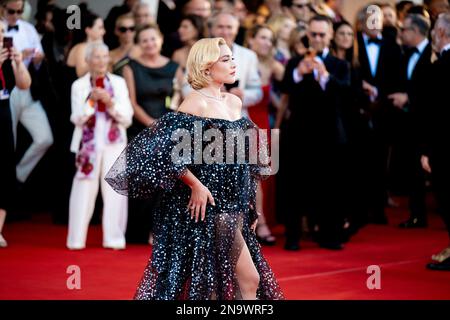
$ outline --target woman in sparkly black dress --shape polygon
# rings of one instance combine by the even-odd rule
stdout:
[[[240,134],[256,131],[257,127],[249,120],[241,117],[241,101],[236,96],[219,91],[223,84],[235,82],[236,67],[231,52],[222,38],[201,39],[192,48],[187,61],[188,80],[194,90],[184,101],[177,113],[166,114],[153,125],[139,134],[128,146],[111,169],[106,179],[116,191],[131,197],[148,198],[163,190],[163,195],[154,218],[154,243],[152,256],[137,290],[135,299],[171,300],[177,299],[208,300],[262,299],[266,300],[283,299],[283,295],[268,264],[262,255],[254,231],[256,224],[255,195],[257,180],[269,174],[267,161],[250,161],[263,144],[250,142],[244,136],[244,143],[236,147],[234,143],[240,139]],[[236,157],[242,160],[240,151],[245,153],[245,161],[236,161]],[[232,143],[228,140],[231,133]]]

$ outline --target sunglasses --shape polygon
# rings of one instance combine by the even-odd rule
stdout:
[[[135,26],[130,26],[132,27],[119,27],[118,30],[120,33],[124,33],[128,31],[133,32],[137,29],[136,28]]]
[[[16,14],[20,15],[23,14],[24,10],[22,9],[16,10],[8,8],[5,8],[7,13],[7,14],[12,15]]]
[[[414,30],[414,28],[412,27],[405,27],[401,26],[400,28],[399,26],[399,30],[402,32],[406,31],[407,30]]]
[[[326,33],[312,32],[311,33],[312,38],[315,38],[319,36],[320,38],[324,38],[326,37]]]
[[[302,9],[310,6],[310,4],[293,4],[290,6],[295,7],[299,9]]]

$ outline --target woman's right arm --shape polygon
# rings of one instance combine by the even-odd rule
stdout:
[[[137,103],[136,94],[136,90],[133,72],[130,66],[126,65],[123,70],[123,76],[127,84],[128,89],[130,98],[134,111],[134,117],[140,122],[147,127],[151,125],[155,120],[147,114],[143,108]]]
[[[13,61],[12,66],[15,79],[16,86],[20,89],[25,90],[29,88],[30,88],[32,80],[27,68],[23,62],[22,55],[19,51],[14,48],[11,49],[12,63]]]
[[[76,72],[78,77],[82,77],[83,76],[89,72],[89,67],[86,61],[85,53],[86,51],[86,45],[80,45],[77,50],[76,53],[76,63],[75,68],[76,66]]]

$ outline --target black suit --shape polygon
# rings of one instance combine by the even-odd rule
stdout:
[[[372,75],[370,67],[368,53],[367,55],[366,45],[362,34],[358,34],[359,55],[360,69],[360,75],[362,79],[377,87],[379,91],[379,100],[386,99],[386,96],[394,92],[399,92],[404,78],[402,74],[402,51],[400,47],[396,42],[389,38],[380,39],[380,55],[379,53],[377,68],[375,76]]]
[[[364,187],[367,191],[365,199],[367,214],[373,218],[373,221],[383,221],[385,216],[384,209],[387,197],[387,186],[388,156],[393,137],[395,132],[395,119],[398,112],[392,105],[388,98],[389,94],[402,91],[404,81],[404,77],[402,73],[402,52],[400,46],[391,39],[386,37],[380,40],[379,47],[380,47],[376,72],[375,75],[372,74],[369,61],[368,51],[362,34],[358,34],[359,52],[359,64],[358,73],[360,84],[364,80],[378,89],[378,97],[373,103],[367,95],[359,95],[359,99],[360,107],[366,112],[370,130],[366,144],[362,150],[366,164],[365,172],[367,185]]]
[[[398,164],[404,169],[405,186],[408,193],[411,218],[417,218],[423,221],[426,221],[425,190],[425,176],[420,161],[421,153],[419,147],[419,121],[429,102],[431,73],[431,67],[432,47],[429,43],[422,53],[411,75],[411,79],[407,79],[408,69],[408,65],[413,52],[407,53],[411,50],[407,48],[403,64],[403,71],[406,80],[404,92],[408,93],[409,101],[405,106],[402,113],[399,114],[398,137],[397,142],[395,146],[403,160]]]
[[[344,148],[348,141],[345,126],[345,106],[343,90],[348,90],[350,83],[350,75],[348,63],[328,54],[324,61],[325,66],[331,75],[324,91],[312,74],[305,75],[300,83],[294,83],[293,72],[303,57],[292,58],[287,65],[282,87],[283,93],[289,94],[289,108],[291,115],[286,124],[286,129],[282,134],[282,139],[286,139],[289,150],[282,151],[281,157],[287,157],[289,175],[294,179],[296,186],[289,195],[292,204],[286,218],[286,234],[288,243],[298,242],[300,235],[300,218],[303,213],[308,212],[310,216],[309,222],[318,223],[320,230],[320,242],[339,242],[343,221],[343,199],[342,188],[339,184],[345,171],[342,167],[346,165]]]
[[[450,73],[450,50],[447,50],[433,65],[432,69],[431,88],[431,100],[426,111],[424,119],[424,154],[428,155],[430,159],[430,164],[432,171],[432,181],[439,208],[450,236],[450,163],[449,148],[450,144],[449,140],[450,134],[450,113],[448,93],[448,76]]]

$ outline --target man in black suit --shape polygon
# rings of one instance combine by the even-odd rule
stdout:
[[[317,239],[321,247],[336,250],[342,249],[342,233],[345,199],[348,195],[342,185],[345,180],[345,167],[347,163],[345,156],[346,135],[343,117],[344,97],[343,90],[348,90],[350,83],[350,71],[347,63],[331,55],[329,47],[333,34],[332,20],[325,16],[315,16],[309,22],[308,36],[311,47],[309,54],[290,60],[287,66],[282,87],[283,93],[289,97],[289,102],[280,109],[277,116],[277,124],[279,128],[288,106],[290,114],[282,139],[286,138],[291,149],[289,160],[288,171],[297,187],[293,188],[289,198],[292,204],[288,207],[292,209],[287,215],[285,221],[287,238],[285,250],[299,250],[300,218],[303,213],[309,213],[309,224],[318,226]]]
[[[366,96],[361,99],[361,107],[365,110],[369,120],[370,136],[364,149],[366,163],[366,200],[368,221],[377,224],[388,224],[384,209],[387,198],[387,172],[390,146],[394,130],[394,123],[395,109],[388,98],[390,94],[401,91],[403,80],[401,69],[402,53],[400,46],[391,38],[387,38],[382,36],[383,17],[380,10],[377,20],[373,20],[374,16],[366,9],[366,15],[361,22],[363,30],[358,36],[360,75],[362,82],[362,88]]]
[[[424,155],[422,158],[422,165],[424,169],[432,174],[432,182],[438,206],[450,237],[450,159],[449,152],[450,144],[449,140],[450,134],[450,127],[449,125],[450,113],[448,94],[448,78],[450,74],[450,14],[441,14],[436,22],[432,33],[433,43],[433,47],[440,56],[438,60],[433,64],[431,82],[431,100],[427,109],[424,134]],[[450,245],[440,253],[432,257],[435,262],[427,265],[428,269],[450,271]]]
[[[404,157],[402,164],[405,170],[407,180],[405,184],[408,189],[409,200],[410,218],[400,224],[400,228],[418,228],[427,226],[426,215],[425,197],[426,193],[425,188],[425,178],[420,162],[421,153],[419,147],[418,122],[429,101],[429,91],[432,51],[432,45],[428,39],[431,23],[429,19],[423,16],[416,14],[410,14],[405,18],[401,32],[402,42],[406,46],[403,67],[403,73],[406,79],[404,92],[395,93],[388,96],[391,99],[394,106],[403,111],[398,118],[399,122],[398,126],[399,130],[398,148],[401,149]]]

